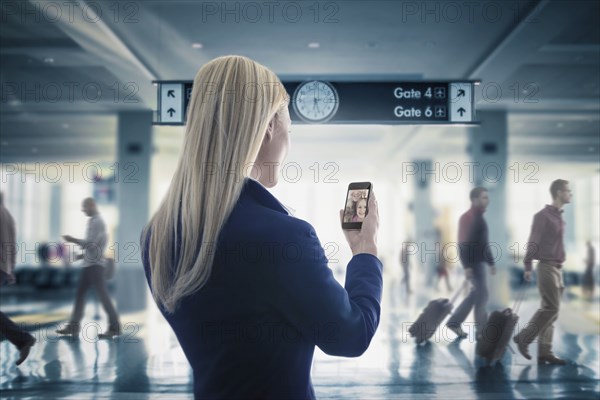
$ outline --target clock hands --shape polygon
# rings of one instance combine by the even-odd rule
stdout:
[[[337,96],[336,90],[325,82],[313,81],[300,85],[296,90],[294,96],[296,100],[294,103],[294,108],[299,117],[309,122],[327,121],[336,112],[338,107]],[[312,101],[309,100],[310,92],[313,92]]]

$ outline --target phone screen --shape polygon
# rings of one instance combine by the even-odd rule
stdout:
[[[346,223],[362,223],[368,212],[368,206],[369,189],[365,188],[366,189],[349,189],[347,194],[343,222]]]

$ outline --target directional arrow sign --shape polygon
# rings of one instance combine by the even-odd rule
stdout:
[[[450,88],[450,96],[449,100],[450,106],[450,122],[471,122],[473,118],[472,102],[473,92],[472,88],[473,82],[453,82],[449,84]]]
[[[172,124],[184,124],[184,117],[183,112],[184,108],[183,103],[183,83],[176,82],[178,83],[159,83],[159,114],[161,123]]]

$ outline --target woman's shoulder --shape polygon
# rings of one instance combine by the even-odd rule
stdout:
[[[246,210],[238,209],[232,215],[227,224],[227,231],[234,233],[243,234],[251,240],[268,240],[304,236],[314,234],[314,227],[308,222],[299,218],[273,210]]]

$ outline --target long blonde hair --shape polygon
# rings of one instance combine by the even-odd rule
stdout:
[[[238,200],[244,180],[256,159],[269,123],[279,110],[287,106],[289,98],[279,78],[270,70],[257,62],[241,56],[227,56],[217,58],[204,65],[195,76],[187,116],[187,123],[181,156],[168,191],[159,208],[142,232],[142,246],[145,247],[148,234],[150,238],[146,251],[151,273],[151,288],[155,301],[169,313],[174,312],[182,298],[195,292],[205,285],[212,272],[217,240],[222,227]],[[180,235],[177,228],[178,219],[181,225]],[[179,240],[181,247],[176,246]]]

